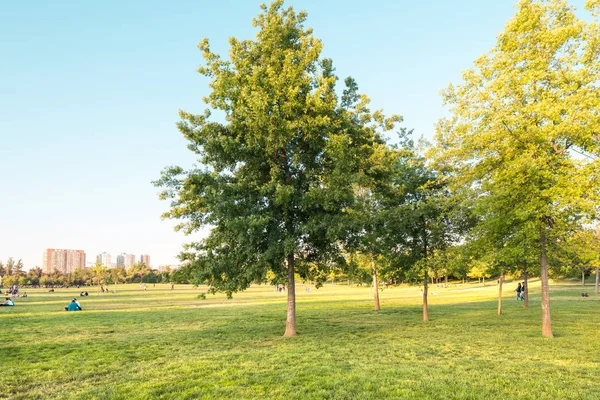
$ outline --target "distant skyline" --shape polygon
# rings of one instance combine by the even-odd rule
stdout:
[[[252,19],[258,14],[260,1],[225,1],[217,2],[182,0],[175,5],[160,1],[34,1],[4,3],[0,15],[0,115],[0,261],[22,258],[26,269],[41,265],[43,252],[48,248],[84,249],[90,261],[103,251],[116,255],[123,252],[151,255],[153,266],[180,263],[176,258],[184,242],[201,239],[207,230],[189,237],[173,231],[174,221],[160,221],[160,214],[168,209],[168,203],[159,201],[151,182],[159,177],[161,169],[172,164],[189,167],[196,161],[176,127],[178,109],[200,113],[204,108],[201,98],[209,93],[207,80],[195,71],[203,61],[196,43],[208,36],[213,50],[227,57],[227,37],[254,38]],[[331,57],[341,82],[349,74],[357,80],[361,92],[372,98],[372,107],[404,116],[403,126],[415,130],[415,137],[432,138],[435,122],[445,114],[438,92],[452,82],[459,83],[462,71],[472,65],[473,60],[492,48],[508,19],[514,14],[514,0],[477,1],[469,0],[423,2],[391,0],[369,4],[362,1],[342,1],[292,0],[285,3],[308,12],[307,24],[324,43],[323,57]],[[584,0],[569,2],[582,10]]]

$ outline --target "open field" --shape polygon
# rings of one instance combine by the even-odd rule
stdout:
[[[431,289],[429,323],[423,324],[418,287],[386,288],[381,294],[382,310],[374,313],[368,288],[329,285],[305,294],[305,285],[298,284],[297,324],[299,337],[282,338],[285,325],[286,295],[274,292],[272,287],[258,285],[228,301],[223,295],[195,298],[202,290],[178,284],[172,292],[169,285],[148,285],[148,292],[140,291],[138,285],[120,285],[116,294],[97,294],[95,288],[88,288],[90,296],[81,300],[84,312],[62,312],[70,299],[79,293],[79,289],[58,289],[54,294],[43,290],[27,290],[31,297],[16,300],[16,307],[0,307],[0,357],[2,364],[0,391],[1,399],[150,399],[155,398],[222,399],[397,399],[401,398],[460,399],[600,399],[600,300],[589,287],[557,283],[551,287],[554,339],[542,339],[539,282],[531,282],[530,310],[514,299],[514,283],[506,284],[503,317],[496,316],[497,286],[473,284]],[[586,300],[578,296],[583,290],[591,294]]]

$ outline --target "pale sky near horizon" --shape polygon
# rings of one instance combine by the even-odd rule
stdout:
[[[214,51],[227,55],[227,37],[252,38],[256,34],[250,20],[259,13],[259,1],[114,1],[5,1],[1,4],[0,25],[0,261],[23,258],[26,269],[42,264],[42,252],[47,248],[84,249],[90,262],[103,250],[112,254],[114,262],[120,252],[150,254],[153,267],[174,263],[183,243],[192,239],[172,230],[173,222],[159,219],[169,205],[157,199],[158,190],[151,183],[165,166],[176,164],[188,167],[195,161],[176,125],[179,109],[200,113],[204,107],[201,98],[208,93],[207,81],[195,71],[202,59],[196,43],[208,36]],[[286,4],[308,12],[307,24],[324,43],[323,56],[332,58],[341,81],[350,74],[357,80],[360,90],[371,98],[373,107],[404,116],[406,128],[415,129],[415,136],[432,137],[434,124],[444,113],[438,92],[451,82],[458,83],[461,71],[470,66],[475,58],[492,48],[498,35],[514,12],[514,0],[434,0],[424,1],[384,0],[377,2],[346,0],[288,0]],[[585,0],[570,1],[581,10]]]

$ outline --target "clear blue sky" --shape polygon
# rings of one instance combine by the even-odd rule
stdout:
[[[27,269],[40,264],[44,248],[84,249],[90,261],[100,252],[150,254],[153,266],[177,262],[176,257],[187,237],[172,231],[173,223],[158,218],[169,205],[159,201],[151,181],[157,178],[162,168],[176,163],[187,167],[194,161],[175,125],[179,108],[198,113],[204,108],[200,98],[208,92],[207,81],[195,71],[202,60],[196,43],[208,36],[215,51],[226,55],[228,37],[251,38],[255,33],[250,21],[259,11],[259,0],[199,1],[43,1],[4,1],[0,15],[0,260],[5,262],[9,256],[23,259]],[[376,2],[348,0],[287,0],[287,4],[309,12],[308,24],[325,44],[324,55],[332,58],[340,78],[353,75],[362,91],[371,97],[374,106],[405,117],[405,126],[415,129],[416,134],[431,137],[435,121],[444,114],[438,92],[449,83],[459,81],[461,71],[470,66],[474,59],[493,46],[497,35],[514,12],[513,0],[431,0],[427,1],[387,0]],[[583,0],[571,2],[580,8]]]

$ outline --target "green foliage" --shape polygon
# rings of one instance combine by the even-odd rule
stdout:
[[[593,268],[600,266],[600,239],[597,232],[591,229],[583,229],[565,237],[559,242],[553,266],[555,275],[560,276],[573,276],[580,277],[587,274]]]
[[[433,168],[421,153],[421,149],[413,146],[412,142],[404,142],[404,155],[398,159],[395,170],[395,184],[404,188],[402,197],[396,196],[397,201],[388,217],[388,224],[393,227],[391,239],[388,243],[392,268],[396,278],[411,281],[417,278],[422,281],[429,276],[429,269],[447,271],[448,249],[459,241],[469,223],[468,208],[469,202],[465,196],[457,191],[451,191],[444,172]]]
[[[474,210],[480,218],[474,235],[495,257],[494,265],[516,265],[514,258],[530,243],[535,242],[540,262],[540,275],[544,284],[544,303],[543,334],[551,337],[547,254],[565,233],[574,231],[583,221],[592,221],[598,209],[600,172],[600,87],[600,29],[596,18],[589,22],[578,18],[564,0],[520,0],[515,15],[507,24],[493,49],[476,60],[473,68],[464,72],[462,84],[449,86],[443,93],[445,104],[450,107],[451,116],[440,121],[437,127],[437,148],[435,154],[437,164],[453,172],[452,181],[455,187],[466,187],[477,191]],[[597,11],[597,2],[588,2],[589,9]],[[527,257],[523,252],[522,269]]]
[[[277,277],[270,281],[285,281],[291,267],[305,279],[319,280],[323,273],[345,262],[338,241],[343,235],[345,213],[354,201],[354,190],[370,160],[383,144],[379,132],[391,129],[400,118],[396,116],[386,119],[380,111],[370,112],[368,97],[357,94],[357,85],[351,78],[346,80],[347,87],[340,102],[335,90],[336,78],[331,60],[320,58],[322,44],[305,25],[306,13],[283,7],[283,1],[275,1],[268,6],[262,5],[262,13],[253,21],[258,30],[255,41],[230,38],[229,61],[211,51],[208,40],[204,38],[199,45],[206,63],[198,71],[210,79],[211,93],[203,99],[209,108],[200,116],[181,111],[179,129],[190,143],[188,147],[198,155],[202,168],[187,170],[175,166],[165,169],[156,184],[164,188],[160,198],[172,199],[171,208],[163,217],[181,219],[178,229],[190,234],[205,226],[213,227],[205,240],[188,244],[180,258],[187,264],[186,275],[191,282],[209,284],[211,291],[235,292],[246,288],[253,282],[266,280],[269,271]],[[214,109],[225,114],[225,122],[217,122],[210,117]]]
[[[596,23],[577,19],[571,8],[562,0],[520,1],[516,16],[508,22],[495,48],[475,61],[474,68],[463,73],[463,84],[456,86],[450,85],[444,93],[445,103],[450,106],[452,117],[438,123],[438,162],[452,167],[455,171],[455,183],[476,186],[480,192],[478,205],[488,232],[507,237],[512,234],[511,229],[527,230],[530,238],[539,238],[540,230],[563,230],[577,218],[593,216],[597,199],[600,146],[600,116],[597,111],[600,107],[600,97],[597,83],[600,76],[600,31]]]

